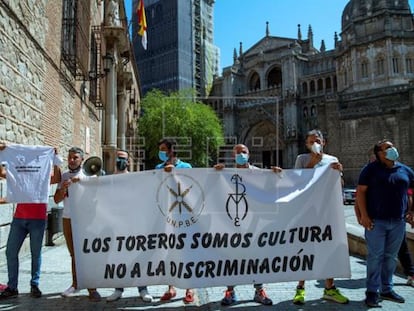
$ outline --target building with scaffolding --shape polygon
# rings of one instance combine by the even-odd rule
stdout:
[[[167,92],[189,89],[194,89],[197,96],[205,97],[212,85],[213,77],[217,72],[218,68],[219,50],[213,43],[213,10],[214,0],[145,0],[145,6],[147,25],[147,37],[148,45],[146,51],[141,44],[141,40],[135,35],[133,41],[135,56],[138,65],[143,95],[152,89],[157,89]],[[134,35],[138,33],[137,20],[133,20],[132,27]],[[135,12],[139,0],[133,0],[133,12]]]

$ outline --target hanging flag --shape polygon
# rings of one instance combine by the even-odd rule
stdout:
[[[145,11],[144,4],[144,0],[139,0],[136,13],[137,13],[138,17],[138,22],[139,28],[138,33],[142,38],[142,44],[144,49],[146,50],[147,48],[147,35],[146,31],[147,27]]]

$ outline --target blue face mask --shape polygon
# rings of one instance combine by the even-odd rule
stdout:
[[[236,164],[241,165],[246,165],[248,162],[249,157],[248,154],[244,153],[241,153],[237,154],[235,158]]]
[[[158,156],[160,160],[164,162],[168,160],[168,156],[166,151],[159,151]]]
[[[385,158],[391,161],[395,161],[399,158],[399,154],[397,149],[395,147],[391,147],[387,149],[386,148],[386,153]]]

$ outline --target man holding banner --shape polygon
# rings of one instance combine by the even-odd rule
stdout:
[[[259,168],[249,163],[249,149],[243,144],[236,144],[233,149],[233,155],[235,162],[236,168],[259,169]],[[263,287],[263,283],[254,284],[255,291],[253,300],[261,304],[266,305],[272,305],[273,303],[271,299],[267,295]],[[225,292],[225,297],[221,300],[221,304],[226,306],[231,305],[238,301],[234,290],[234,286],[227,286],[227,290]],[[224,169],[224,164],[219,163],[214,166],[215,169],[220,170]],[[272,167],[273,172],[281,172],[282,169],[278,167]]]
[[[218,286],[293,281],[301,279],[311,280],[350,276],[349,255],[343,211],[340,174],[327,165],[313,169],[299,169],[283,170],[283,174],[276,174],[270,170],[229,168],[219,171],[213,168],[172,169],[184,164],[171,156],[172,161],[164,160],[162,167],[171,166],[171,172],[158,169],[86,179],[72,185],[69,199],[72,207],[73,237],[76,256],[78,277],[78,288],[114,288],[169,284],[174,291],[166,291],[176,297],[175,287],[186,289]],[[186,303],[192,291],[187,289]],[[170,148],[166,147],[167,159]],[[131,192],[131,185],[137,185]]]
[[[163,169],[167,172],[171,172],[173,168],[192,168],[191,164],[184,162],[177,158],[176,150],[175,149],[177,144],[175,140],[169,139],[162,139],[159,143],[159,159],[164,162],[157,165],[155,169]],[[176,296],[176,291],[173,285],[169,285],[168,289],[160,299],[163,301],[168,301]],[[194,302],[194,293],[192,289],[187,289],[185,296],[183,299],[184,303],[190,303]]]
[[[82,170],[82,165],[84,158],[84,153],[82,149],[78,147],[71,147],[68,152],[68,170],[62,174],[62,178],[55,192],[54,197],[55,204],[63,201],[64,206],[62,223],[63,221],[63,231],[69,253],[71,257],[72,284],[65,291],[61,293],[61,297],[68,297],[78,291],[77,286],[77,278],[75,260],[75,255],[73,243],[72,225],[71,216],[71,207],[68,200],[69,194],[69,188],[73,183],[78,181],[85,176]],[[89,295],[89,299],[94,302],[98,302],[102,299],[99,293],[95,288],[88,288]]]
[[[329,165],[334,169],[336,169],[342,172],[342,166],[336,157],[323,153],[323,148],[326,143],[320,130],[315,129],[308,132],[305,139],[306,147],[311,152],[298,155],[295,164],[295,168],[300,169],[321,167],[322,166]],[[333,278],[329,278],[325,280],[325,286],[323,299],[334,301],[338,303],[344,304],[349,302],[348,298],[342,295],[339,290],[335,287]],[[299,281],[293,301],[294,304],[298,304],[300,305],[305,303],[305,280]]]
[[[128,172],[129,158],[129,153],[125,150],[120,149],[116,151],[116,161],[115,174],[126,174],[130,172]],[[138,286],[138,291],[141,298],[144,302],[152,302],[153,297],[148,293],[147,286]],[[114,292],[106,298],[107,302],[112,302],[117,300],[121,298],[124,290],[124,288],[115,288]]]

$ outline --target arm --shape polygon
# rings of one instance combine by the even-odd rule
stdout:
[[[6,168],[5,166],[1,164],[0,167],[0,178],[6,178]],[[7,202],[6,198],[0,197],[0,204],[4,204],[7,203]],[[4,150],[6,147],[7,146],[3,143],[0,143],[0,151]]]
[[[64,200],[64,199],[67,195],[68,191],[68,189],[72,183],[75,183],[80,181],[81,179],[79,176],[75,176],[62,182],[62,184],[56,190],[54,196],[54,202],[57,203],[58,203]],[[85,179],[89,177],[87,177],[83,177],[82,179]]]
[[[6,169],[4,165],[0,165],[0,178],[6,178]],[[6,144],[4,143],[0,143],[0,151],[2,151],[6,148]]]
[[[54,197],[54,201],[56,204],[62,201],[63,201],[67,194],[68,188],[70,186],[71,182],[71,180],[65,180],[60,186],[60,188],[58,187],[55,192]]]
[[[6,169],[4,165],[0,165],[0,178],[6,178]]]
[[[406,218],[407,223],[409,223],[413,229],[414,227],[414,213],[413,202],[413,198],[412,189],[409,189],[408,198],[408,202]]]
[[[4,165],[0,165],[0,178],[6,178],[6,169]],[[7,201],[6,198],[2,197],[0,197],[0,204],[4,204],[8,202]]]
[[[52,174],[50,183],[52,184],[56,184],[60,182],[61,180],[61,171],[59,166],[54,165],[53,168],[53,174]]]
[[[356,196],[356,198],[354,206],[354,210],[358,223],[358,224],[362,225],[361,218],[361,212],[360,212],[358,203],[357,199],[357,195]],[[357,194],[357,191],[356,193]]]
[[[57,148],[54,148],[54,152],[53,166],[53,170],[50,183],[53,184],[55,184],[60,183],[61,179],[61,171],[60,167],[63,161],[59,155],[58,156],[58,152]]]
[[[368,215],[366,205],[366,197],[368,186],[364,185],[358,185],[357,190],[356,203],[358,207],[359,212],[360,212],[361,219],[361,224],[365,229],[370,230],[373,228],[374,224],[370,217]]]
[[[407,208],[408,212],[414,212],[413,203],[413,197],[412,188],[411,190],[408,194],[408,204]]]

